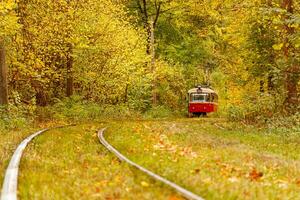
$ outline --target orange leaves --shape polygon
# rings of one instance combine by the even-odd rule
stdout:
[[[253,168],[251,172],[249,173],[248,177],[249,177],[251,181],[256,181],[260,180],[263,176],[263,173],[259,171],[256,170],[258,169]]]
[[[170,200],[182,200],[183,198],[173,195],[172,195],[167,199]]]
[[[229,164],[220,162],[219,160],[218,162],[217,160],[216,165],[220,167],[220,173],[224,176],[229,178],[228,180],[233,183],[236,182],[238,182],[238,178],[242,178],[243,177],[248,179],[251,181],[260,181],[264,175],[263,172],[260,171],[254,167],[248,172],[245,171],[239,168]]]
[[[233,174],[237,176],[242,176],[241,169],[237,167],[232,166],[232,165],[227,163],[223,163],[219,161],[218,162],[217,160],[216,165],[220,167],[220,172],[223,176],[227,177],[231,177],[231,179]]]
[[[159,139],[158,143],[153,146],[154,148],[155,149],[165,151],[167,151],[174,154],[177,153],[181,156],[184,156],[188,158],[195,158],[198,156],[197,153],[192,150],[192,147],[181,147],[173,143],[169,140],[167,135],[163,134],[162,133],[159,137]]]
[[[197,158],[197,156],[198,156],[196,152],[192,151],[192,147],[185,147],[180,149],[182,150],[179,152],[179,155],[184,156],[191,158]]]
[[[139,126],[135,126],[133,130],[135,134],[136,133],[141,133],[142,132],[142,128]]]
[[[300,187],[300,178],[296,180],[296,185]]]
[[[101,191],[102,190],[98,187],[96,187],[95,191],[96,193],[100,193]]]

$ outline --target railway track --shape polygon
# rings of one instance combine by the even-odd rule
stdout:
[[[19,167],[23,152],[26,147],[33,139],[42,134],[50,130],[55,129],[71,126],[75,125],[69,125],[67,126],[62,126],[46,129],[41,130],[31,135],[22,141],[17,148],[14,153],[6,170],[4,178],[2,190],[0,200],[18,200],[17,192],[18,186],[18,181]],[[98,138],[102,145],[120,159],[120,160],[125,162],[139,170],[143,172],[154,179],[167,185],[184,197],[188,199],[195,200],[204,200],[203,198],[172,182],[164,178],[137,164],[130,160],[119,152],[111,145],[106,141],[104,137],[104,133],[105,129],[101,129],[98,133]]]
[[[204,200],[203,198],[180,186],[162,177],[143,167],[133,162],[123,155],[118,151],[111,145],[106,141],[104,137],[104,133],[105,129],[101,129],[98,133],[98,137],[103,146],[111,152],[120,159],[120,160],[125,162],[139,170],[143,172],[154,179],[163,183],[167,185],[172,188],[184,197],[188,199],[195,200]]]
[[[72,126],[75,126],[73,125],[67,125],[65,126],[59,126],[57,127],[44,129],[37,132],[29,136],[21,142],[15,151],[12,157],[6,170],[3,183],[0,200],[17,200],[17,193],[18,181],[19,167],[23,152],[26,147],[33,139],[42,134],[50,130],[55,129]]]

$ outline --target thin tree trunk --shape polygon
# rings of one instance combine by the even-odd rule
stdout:
[[[73,81],[74,83],[73,74],[73,63],[72,48],[70,44],[69,48],[67,64],[67,75],[66,92],[66,96],[69,97],[73,95],[73,91],[74,89],[73,84],[74,86]]]
[[[74,87],[73,67],[74,60],[73,55],[73,46],[71,42],[69,42],[68,45],[67,60],[67,64],[66,85],[66,96],[69,97],[73,95]],[[67,14],[68,23],[70,28],[68,30],[68,39],[70,39],[72,35],[73,29],[72,31],[71,25],[74,20],[74,17],[72,13],[70,12],[72,8],[71,2],[72,2],[71,0],[67,0],[68,7],[67,8],[68,13]]]
[[[0,105],[7,105],[8,103],[8,90],[7,75],[7,71],[8,71],[5,59],[6,56],[5,49],[4,41],[2,40],[0,40]]]
[[[151,71],[154,77],[153,82],[152,96],[153,104],[155,107],[157,104],[157,100],[156,83],[156,75],[155,70],[156,72],[155,61],[155,40],[154,27],[154,23],[151,19],[150,26],[150,32],[151,30],[150,39],[150,45],[151,61]]]

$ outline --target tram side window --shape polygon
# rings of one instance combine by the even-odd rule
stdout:
[[[191,94],[191,101],[194,102],[206,102],[208,99],[208,94]]]
[[[217,104],[218,100],[218,96],[216,94],[212,94],[212,99],[213,97],[212,102],[216,102]]]

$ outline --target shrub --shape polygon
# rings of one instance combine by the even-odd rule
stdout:
[[[266,123],[270,131],[275,131],[283,133],[289,133],[300,134],[300,112],[298,112],[293,115],[287,116],[280,115],[274,116],[273,117],[266,120]]]
[[[156,106],[154,107],[153,107],[144,113],[143,117],[147,119],[156,118],[165,118],[169,117],[174,116],[174,112],[172,112],[169,108],[162,106]]]
[[[257,94],[249,95],[249,94],[244,96],[242,100],[243,103],[238,104],[230,104],[227,108],[227,116],[230,121],[244,121],[250,123],[257,123],[264,122],[268,119],[275,115],[279,112],[281,108],[278,105],[279,100],[274,97],[274,96],[267,94],[255,93]]]
[[[24,106],[19,106],[9,105],[5,107],[0,107],[0,118],[1,116],[0,123],[0,128],[1,130],[16,129],[20,129],[25,127],[33,121],[31,111],[29,111],[28,112],[28,107]],[[31,107],[29,108],[30,110],[31,108]]]
[[[42,121],[49,120],[54,120],[77,121],[101,120],[110,119],[123,119],[132,118],[136,117],[136,118],[140,117],[140,113],[132,110],[126,105],[122,104],[116,105],[100,104],[87,102],[82,99],[78,96],[72,96],[61,101],[57,101],[57,103],[52,106],[44,107],[38,109],[38,119]]]

